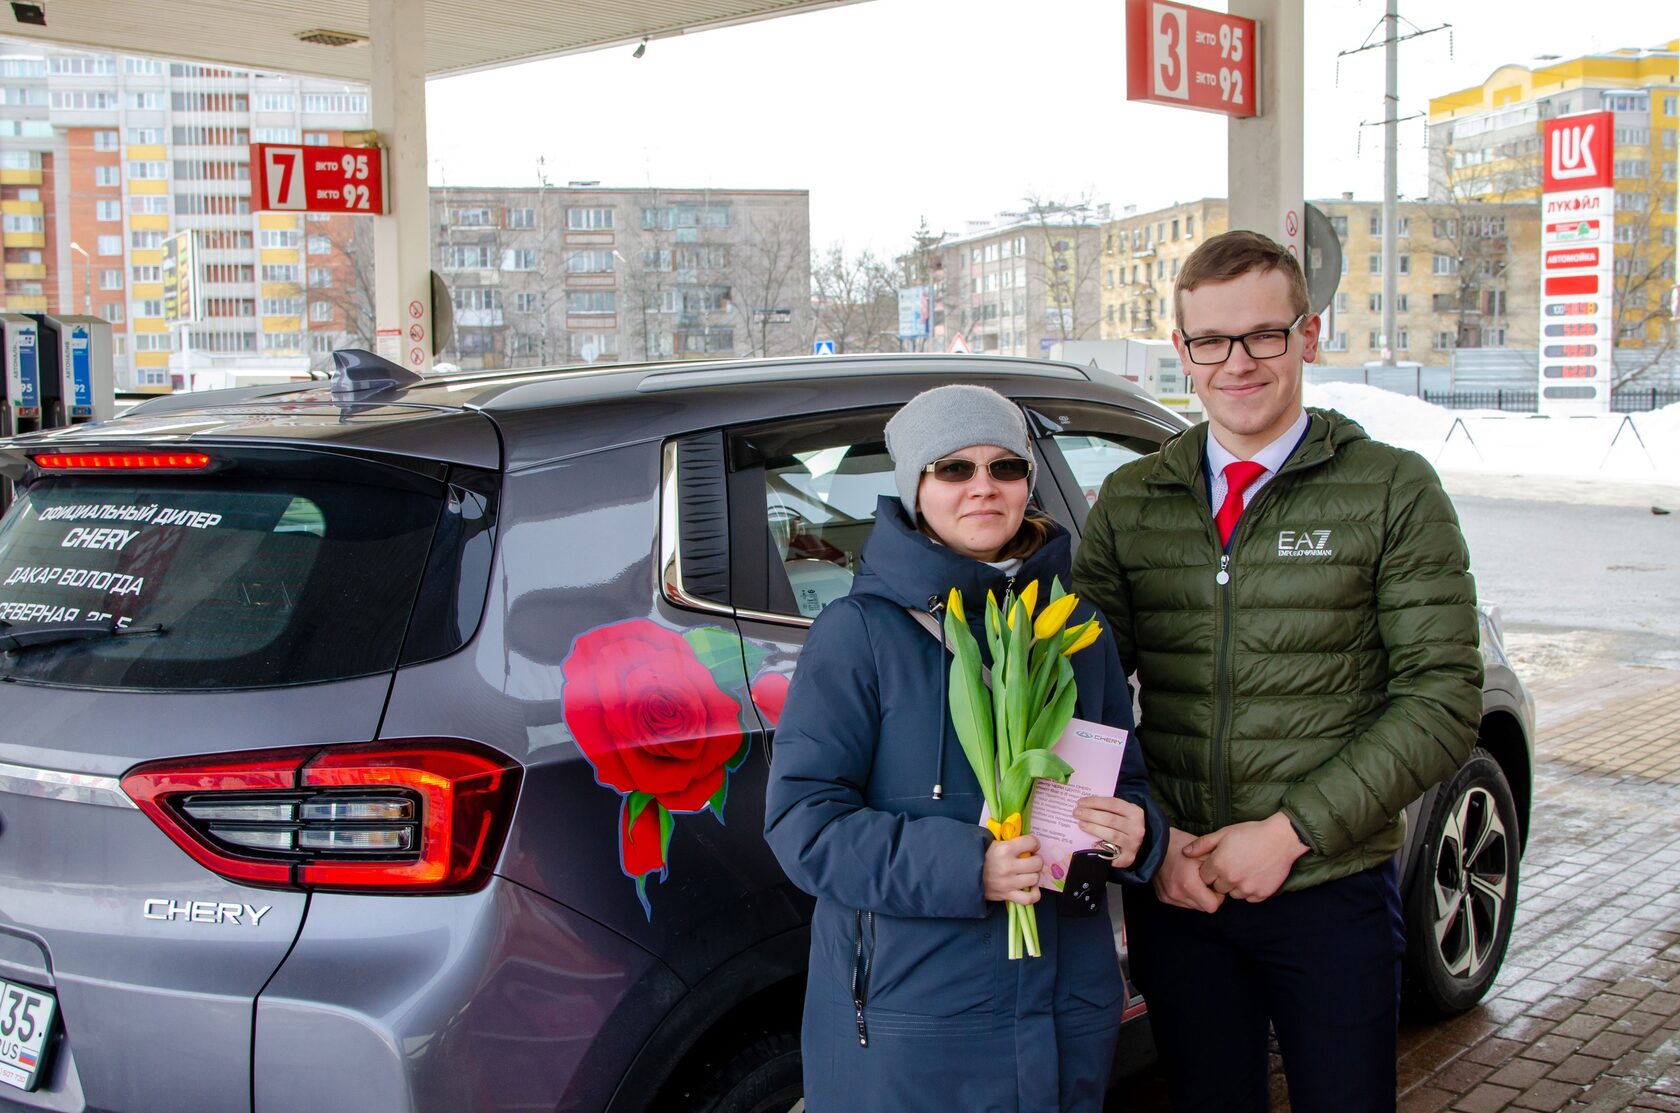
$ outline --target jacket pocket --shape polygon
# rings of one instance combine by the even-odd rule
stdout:
[[[995,960],[1002,947],[1003,918],[996,909],[983,919],[908,918],[874,915],[872,947],[866,949],[870,957],[868,1004],[882,1011],[904,1015],[948,1018],[989,1014],[996,998]]]

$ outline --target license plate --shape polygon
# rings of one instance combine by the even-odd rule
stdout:
[[[56,999],[50,992],[0,980],[0,1082],[28,1091],[35,1088],[39,1079],[44,1051],[56,1014]]]

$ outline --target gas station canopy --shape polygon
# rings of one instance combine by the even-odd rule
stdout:
[[[53,0],[31,0],[26,5],[45,15],[45,27],[24,22],[0,23],[0,33],[76,49],[113,51],[205,62],[237,68],[281,71],[367,83],[372,77],[369,0]],[[425,77],[444,76],[836,6],[853,0],[409,0],[401,5],[423,11]]]

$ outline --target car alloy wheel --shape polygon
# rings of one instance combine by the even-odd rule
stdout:
[[[1511,899],[1512,878],[1510,868],[1512,843],[1490,791],[1474,786],[1454,801],[1437,847],[1431,886],[1434,903],[1434,941],[1446,971],[1457,978],[1473,978],[1485,969],[1494,952],[1506,903]]]
[[[1404,897],[1406,940],[1404,1002],[1410,1012],[1426,1015],[1453,1015],[1474,1006],[1488,992],[1502,964],[1510,939],[1518,895],[1521,837],[1514,800],[1502,768],[1488,751],[1478,748],[1434,797],[1422,816],[1417,864]]]

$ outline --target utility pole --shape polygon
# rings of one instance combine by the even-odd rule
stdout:
[[[1395,365],[1394,355],[1397,338],[1397,195],[1398,37],[1398,0],[1388,0],[1385,21],[1385,68],[1386,74],[1384,128],[1384,192],[1382,201],[1383,335],[1381,362],[1387,368]]]
[[[1398,45],[1402,41],[1449,28],[1451,23],[1427,29],[1418,29],[1408,21],[1409,33],[1402,35],[1399,30],[1398,0],[1387,0],[1385,15],[1382,22],[1386,77],[1383,126],[1384,130],[1384,186],[1382,202],[1382,334],[1381,365],[1391,367],[1395,365],[1394,353],[1398,337],[1397,315],[1398,239],[1398,182],[1397,175],[1398,123],[1420,117],[1421,112],[1403,119],[1398,116]],[[1368,38],[1360,47],[1339,52],[1337,59],[1372,49],[1379,45]]]

